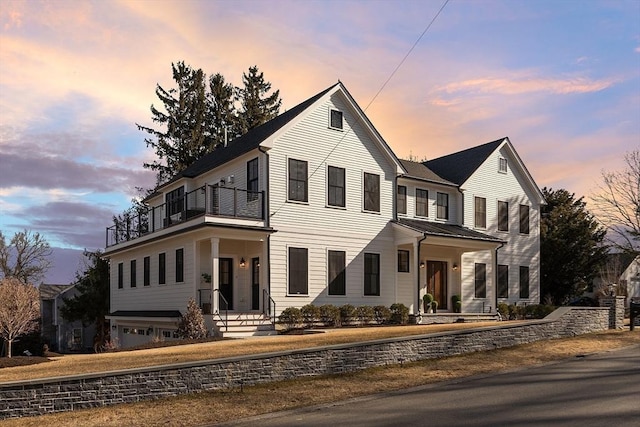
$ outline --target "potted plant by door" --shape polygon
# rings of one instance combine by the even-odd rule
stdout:
[[[434,301],[433,300],[431,304],[432,310],[432,312],[435,313],[437,312],[438,302],[439,301],[435,300]]]
[[[432,313],[432,304],[434,300],[432,294],[428,293],[427,293],[423,296],[424,312],[427,313]]]

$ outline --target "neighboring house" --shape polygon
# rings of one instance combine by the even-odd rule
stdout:
[[[64,303],[63,298],[69,299],[76,295],[76,290],[75,285],[42,284],[39,286],[41,309],[41,334],[50,350],[63,353],[72,352],[86,351],[93,348],[93,341],[95,334],[95,325],[84,327],[81,321],[68,322],[60,315],[60,310]]]
[[[624,271],[620,277],[619,281],[619,285],[624,289],[626,289],[626,294],[629,301],[633,299],[633,300],[640,301],[640,256],[637,256],[627,267]]]
[[[415,316],[422,314],[422,296],[428,291],[439,301],[439,311],[451,311],[450,297],[460,294],[464,313],[495,313],[497,301],[537,303],[539,299],[539,214],[543,196],[507,138],[424,163],[399,160],[342,84],[338,83],[203,158],[155,190],[145,201],[149,206],[148,215],[133,219],[125,228],[108,227],[105,255],[111,262],[111,314],[112,336],[117,336],[124,347],[158,337],[172,340],[178,319],[192,297],[202,308],[209,326],[215,329],[214,319],[229,319],[242,313],[277,316],[286,307],[313,304],[390,305],[397,302],[407,305]]]

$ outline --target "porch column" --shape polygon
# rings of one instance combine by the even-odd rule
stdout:
[[[211,255],[212,269],[211,282],[212,314],[219,314],[219,297],[218,293],[219,289],[219,238],[214,237],[210,239],[211,245]]]
[[[493,308],[492,312],[497,312],[497,306],[498,302],[497,293],[497,264],[498,260],[497,255],[497,249],[492,251],[491,252],[491,261],[492,274],[487,274],[487,280],[491,280],[493,286],[488,286],[488,289],[492,291],[492,295],[487,295],[487,299],[492,302]]]
[[[270,294],[270,289],[268,289],[269,279],[269,253],[268,236],[265,236],[265,238],[262,242],[262,249],[260,257],[260,265],[259,269],[260,279],[260,290],[259,301],[261,301],[260,310],[263,310],[263,306],[269,313],[269,301],[264,301],[264,294],[263,290],[266,289]],[[273,315],[275,313],[270,313]]]

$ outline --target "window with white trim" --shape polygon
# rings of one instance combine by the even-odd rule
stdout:
[[[380,296],[380,254],[372,253],[364,253],[364,296]]]
[[[498,231],[509,231],[509,206],[508,202],[502,201],[498,201]]]
[[[289,254],[288,273],[288,294],[293,295],[308,295],[308,249],[306,248],[289,247],[288,250]]]
[[[499,157],[499,164],[498,171],[501,173],[507,173],[507,159],[502,157]]]
[[[288,161],[288,200],[292,201],[307,202],[308,200],[308,163],[305,161],[289,158]]]
[[[416,189],[415,201],[416,211],[415,216],[428,217],[428,191],[423,189]]]
[[[327,175],[328,175],[327,184],[327,202],[329,206],[345,207],[345,169],[343,168],[328,166]]]
[[[402,214],[406,214],[407,212],[407,188],[406,186],[398,185],[397,188],[396,204],[397,206],[397,213]]]
[[[437,218],[442,219],[449,220],[449,196],[447,193],[443,193],[437,192]]]
[[[345,272],[346,264],[346,251],[338,251],[328,250],[328,295],[337,295],[342,296],[346,295],[346,276]]]
[[[486,228],[486,198],[480,197],[474,197],[475,213],[475,227],[480,228]]]
[[[342,130],[343,128],[343,114],[340,110],[331,109],[330,112],[330,128]]]
[[[364,184],[363,188],[364,208],[365,211],[376,212],[380,212],[380,175],[368,173],[364,172]]]

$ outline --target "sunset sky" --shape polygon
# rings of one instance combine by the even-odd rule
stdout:
[[[7,237],[24,228],[42,233],[54,248],[54,265],[44,282],[69,283],[78,268],[82,249],[103,249],[110,218],[128,207],[137,187],[151,187],[155,176],[141,166],[155,157],[134,124],[152,125],[149,107],[156,103],[155,86],[172,87],[171,63],[182,60],[210,75],[218,72],[236,86],[249,67],[256,64],[282,96],[283,112],[341,79],[398,157],[432,158],[508,136],[540,187],[564,188],[586,198],[595,191],[603,171],[622,170],[624,153],[640,147],[640,1],[550,0],[451,0],[382,91],[375,96],[441,8],[446,0],[274,1],[1,1],[0,6],[0,229]]]

